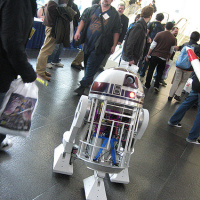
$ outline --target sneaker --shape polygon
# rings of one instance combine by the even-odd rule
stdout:
[[[174,98],[169,96],[168,99],[168,101],[172,101],[172,98]]]
[[[181,101],[181,97],[176,95],[175,94],[174,99],[177,100],[179,103]]]
[[[200,140],[199,139],[193,140],[189,140],[191,139],[186,138],[186,141],[189,143],[198,144],[199,145],[200,144]]]
[[[54,68],[52,67],[54,66],[50,63],[47,63],[46,67],[50,69]]]
[[[0,150],[5,151],[3,150],[7,150],[13,146],[13,144],[11,140],[7,139],[3,140],[3,141],[0,145]]]
[[[155,87],[154,86],[154,91],[157,92],[159,92],[159,88]]]
[[[64,64],[60,63],[52,63],[52,65],[56,66],[54,67],[59,67],[63,68]]]
[[[168,84],[163,80],[161,80],[160,83],[160,85],[165,86]]]
[[[179,123],[177,124],[173,124],[169,121],[168,120],[168,125],[172,126],[173,127],[178,127],[179,128],[183,126]]]
[[[80,86],[80,87],[74,90],[74,92],[81,96],[81,95],[85,95],[84,94],[85,87]]]

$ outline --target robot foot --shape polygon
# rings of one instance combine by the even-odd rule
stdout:
[[[84,187],[86,200],[107,200],[103,178],[97,177],[96,175],[92,175],[94,176],[91,176],[83,180],[84,184]]]
[[[118,174],[109,174],[110,180],[112,182],[126,184],[130,183],[129,182],[129,177],[128,168],[126,168],[123,170]]]

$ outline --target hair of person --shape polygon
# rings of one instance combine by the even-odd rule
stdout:
[[[164,17],[163,13],[158,13],[156,16],[156,20],[161,21],[165,18]]]
[[[172,22],[167,22],[166,25],[166,29],[168,30],[172,30],[172,29],[174,25]]]
[[[172,31],[176,29],[180,29],[179,28],[174,26],[172,29]]]
[[[137,14],[134,20],[136,23],[136,19],[139,19],[141,15],[139,14]]]
[[[125,4],[124,3],[120,3],[119,2],[118,7],[121,6],[123,6],[125,10]]]
[[[129,5],[135,4],[136,0],[130,0],[129,3]]]
[[[99,4],[100,0],[92,0],[92,5]]]
[[[191,33],[190,38],[191,39],[197,42],[198,41],[199,41],[200,36],[199,32],[195,31]]]
[[[142,9],[141,14],[140,16],[144,18],[148,18],[153,15],[154,9],[152,6],[146,6]]]

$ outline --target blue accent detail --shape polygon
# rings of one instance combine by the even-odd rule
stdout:
[[[114,84],[111,84],[110,88],[110,92],[108,93],[112,94]]]
[[[124,90],[122,88],[121,96],[124,96]]]
[[[111,151],[113,164],[116,165],[116,158],[115,153],[114,142],[119,140],[115,139],[116,138],[111,138],[110,142],[111,146]],[[99,151],[96,156],[93,160],[96,161],[99,157],[103,150],[103,149],[106,145],[109,139],[110,138],[108,138],[104,136],[102,137],[103,136],[98,136],[98,138],[104,139],[104,141],[101,147],[102,147]],[[94,132],[93,136],[96,137],[96,135]]]

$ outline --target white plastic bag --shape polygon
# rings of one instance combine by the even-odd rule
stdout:
[[[11,83],[10,88],[6,94],[4,99],[2,105],[0,112],[0,133],[26,137],[28,135],[31,125],[31,120],[37,104],[38,94],[38,89],[35,83],[36,82],[30,83],[24,83],[21,78],[15,80]]]
[[[192,88],[192,84],[193,80],[192,78],[188,78],[188,79],[184,87],[184,89],[187,93],[191,93],[190,92]]]
[[[135,74],[137,74],[139,67],[138,66],[133,64],[130,66],[129,67],[129,62],[122,60],[121,61],[119,67],[126,69],[130,71]]]
[[[170,60],[166,62],[166,64],[165,68],[163,72],[162,79],[165,80],[167,79],[169,71],[170,70],[172,65],[172,61]]]

